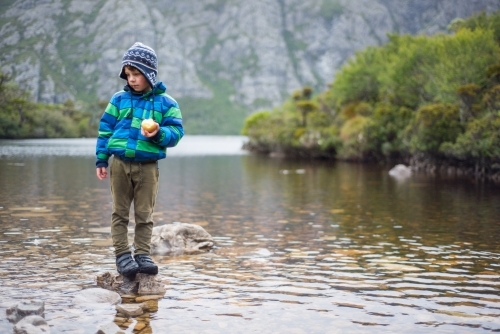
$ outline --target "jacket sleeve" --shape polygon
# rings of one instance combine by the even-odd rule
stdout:
[[[153,139],[155,143],[162,147],[173,147],[177,145],[180,140],[184,135],[184,131],[182,123],[182,116],[179,108],[176,104],[169,107],[169,108],[162,119],[158,133]]]
[[[102,116],[99,124],[98,135],[96,146],[96,167],[108,167],[108,162],[110,155],[107,146],[109,139],[113,133],[115,126],[117,122],[118,114],[118,108],[114,105],[112,99],[108,104]]]

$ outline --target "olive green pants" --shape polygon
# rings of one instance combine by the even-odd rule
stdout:
[[[110,169],[110,178],[111,190],[113,201],[113,207],[111,227],[111,234],[116,257],[131,251],[129,246],[128,237],[128,232],[129,216],[132,203],[134,208],[135,228],[134,240],[133,245],[135,250],[135,254],[150,254],[153,221],[152,216],[158,191],[159,177],[158,163],[154,162],[146,163],[126,162],[117,158],[113,158]]]

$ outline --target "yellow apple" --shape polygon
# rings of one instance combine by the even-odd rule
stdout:
[[[142,128],[146,131],[150,133],[155,131],[157,128],[157,123],[152,119],[144,119],[141,124]]]

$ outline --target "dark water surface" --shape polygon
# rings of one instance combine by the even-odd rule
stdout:
[[[157,225],[179,221],[202,225],[217,240],[217,248],[206,255],[156,256],[167,292],[159,304],[159,310],[140,319],[148,325],[139,331],[139,320],[134,319],[122,327],[126,333],[473,333],[500,331],[500,194],[499,187],[469,180],[447,179],[417,174],[401,182],[389,176],[387,167],[338,163],[291,161],[252,156],[240,151],[242,137],[188,137],[160,164],[161,183],[155,215]],[[37,298],[45,301],[45,317],[54,333],[95,333],[100,325],[113,322],[116,314],[113,306],[80,305],[73,303],[74,296],[84,289],[94,287],[96,274],[115,270],[110,234],[104,232],[109,225],[111,206],[109,181],[98,182],[94,167],[94,140],[67,140],[0,141],[0,333],[12,333],[12,325],[6,320],[5,309],[19,300]]]

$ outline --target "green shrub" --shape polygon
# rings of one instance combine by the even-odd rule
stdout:
[[[244,126],[242,130],[242,134],[248,136],[250,136],[252,131],[259,131],[259,129],[264,128],[266,127],[266,123],[268,122],[271,115],[270,111],[265,110],[265,111],[256,112],[249,116],[245,119]]]
[[[484,94],[482,101],[486,107],[490,112],[495,111],[499,111],[500,109],[500,83],[499,85],[493,86],[489,91]]]
[[[493,160],[500,160],[500,116],[497,112],[496,114],[491,114],[481,119],[476,119],[468,123],[467,126],[466,131],[458,136],[455,143],[444,143],[442,150],[450,157],[464,160],[468,159],[487,158]]]
[[[325,95],[325,100],[333,104],[333,109],[339,109],[350,103],[363,101],[368,102],[373,102],[377,100],[379,96],[381,72],[385,71],[385,63],[384,56],[385,51],[383,48],[369,47],[363,51],[357,52],[355,56],[344,65],[336,75],[335,79],[329,90]]]
[[[46,138],[72,138],[80,136],[77,125],[70,117],[64,116],[60,110],[50,107],[41,106],[29,113],[29,120],[30,128],[35,129],[43,129],[43,131],[39,130],[39,137]]]
[[[357,116],[346,121],[340,130],[339,136],[342,141],[342,147],[340,148],[339,155],[341,158],[349,160],[360,160],[364,158],[366,150],[366,137],[364,131],[365,127],[369,121],[368,118],[361,116]]]
[[[366,142],[366,147],[370,154],[380,159],[384,158],[401,156],[407,154],[409,150],[408,142],[405,141],[405,128],[412,120],[415,114],[412,110],[406,107],[400,107],[386,103],[380,103],[375,109],[365,128]]]
[[[489,30],[493,32],[494,38],[496,42],[500,45],[500,11],[494,12],[496,13],[487,14],[484,12],[476,14],[461,22],[457,22],[455,26],[457,32],[461,29],[469,29],[473,31],[478,29],[485,30]]]
[[[445,143],[454,143],[456,139],[463,131],[463,127],[460,122],[459,108],[457,104],[434,104],[420,108],[417,112],[413,120],[408,127],[406,133],[408,137],[410,145],[411,152],[419,152],[428,153],[432,155],[439,155],[440,151],[441,145]]]

